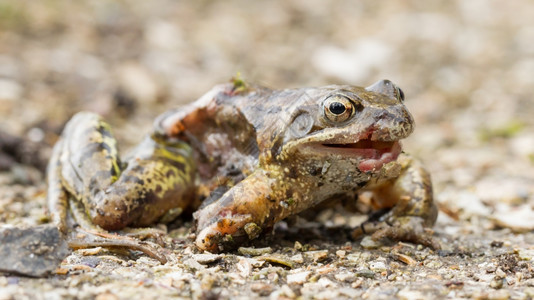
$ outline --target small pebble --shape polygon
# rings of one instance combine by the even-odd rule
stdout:
[[[498,267],[495,273],[496,275],[502,278],[505,278],[506,276],[505,272],[499,267],[499,269]]]
[[[351,288],[340,288],[339,291],[339,293],[346,296],[350,299],[355,299],[360,298],[361,292],[355,289]]]
[[[356,279],[357,278],[355,274],[350,272],[341,272],[343,273],[339,273],[334,276],[335,279],[344,282],[354,282]]]
[[[387,268],[384,262],[382,261],[374,261],[369,263],[369,266],[372,271],[379,273],[387,270]]]
[[[263,266],[265,263],[265,261],[258,260],[253,258],[246,258],[253,267],[258,267],[258,268]]]
[[[205,267],[200,264],[200,263],[195,260],[190,258],[191,259],[188,259],[183,262],[184,266],[185,266],[189,269],[193,271],[196,271],[205,269]]]
[[[249,261],[243,258],[244,259],[240,259],[236,266],[238,270],[241,277],[246,278],[249,276],[252,270],[252,266]]]
[[[289,298],[293,299],[297,297],[297,296],[293,290],[287,285],[283,285],[281,288],[281,292],[286,296]]]
[[[443,266],[443,263],[441,261],[437,260],[426,260],[424,266],[430,268],[437,269]],[[414,264],[418,263],[414,260],[415,263]]]
[[[344,258],[346,255],[346,251],[344,250],[337,250],[336,252],[336,256],[338,256],[340,258]]]
[[[301,272],[287,275],[287,283],[290,284],[301,284],[305,283],[308,279],[310,277],[311,273],[310,271],[303,271],[305,272]]]
[[[273,256],[263,256],[258,258],[259,260],[263,260],[268,262],[271,263],[282,265],[291,268],[293,268],[293,263],[285,258]]]
[[[220,259],[221,257],[221,255],[208,253],[205,253],[201,254],[197,254],[193,255],[193,259],[199,263],[202,264],[206,264],[214,262]]]
[[[503,287],[504,283],[504,279],[499,276],[495,276],[491,282],[490,283],[490,287],[494,289],[501,289]]]
[[[359,263],[362,258],[361,255],[361,253],[351,253],[347,255],[346,258],[349,262],[356,264]]]
[[[319,279],[318,282],[323,288],[332,288],[336,287],[336,284],[327,278],[325,277],[323,277]]]
[[[398,253],[391,253],[392,257],[397,260],[402,262],[407,265],[414,265],[418,262],[411,257],[404,254]]]
[[[359,269],[361,270],[356,270],[354,274],[359,277],[371,278],[371,279],[375,277],[375,272],[372,271],[368,269]]]
[[[244,247],[240,247],[239,246],[238,251],[241,255],[258,256],[265,254],[269,254],[273,252],[272,248],[268,247],[262,248]]]
[[[328,251],[326,250],[321,250],[317,251],[312,251],[304,252],[304,255],[307,259],[312,260],[315,262],[319,262],[325,260],[328,256]]]
[[[383,245],[379,242],[375,241],[370,237],[372,236],[365,236],[360,243],[361,246],[365,249],[376,249],[382,246]]]
[[[493,247],[498,248],[502,247],[504,243],[501,241],[497,241],[495,240],[491,242],[490,246]]]
[[[294,263],[298,263],[300,264],[304,263],[304,259],[301,253],[295,255],[290,258]]]
[[[520,249],[518,252],[518,256],[520,260],[529,261],[530,261],[534,260],[534,249]]]
[[[280,276],[276,273],[272,272],[274,273],[270,273],[267,275],[267,279],[273,283],[278,283],[278,282],[280,278]]]
[[[503,204],[502,209],[498,214],[494,214],[492,217],[493,220],[498,226],[506,228],[510,228],[513,232],[518,233],[528,232],[534,230],[534,209],[529,205],[523,205],[519,207],[510,207]]]
[[[259,296],[265,297],[266,296],[270,295],[274,288],[271,284],[258,282],[259,283],[252,283],[250,287],[252,291],[259,294]]]
[[[365,281],[361,278],[359,278],[359,279],[352,283],[351,286],[353,288],[360,288],[364,282]]]

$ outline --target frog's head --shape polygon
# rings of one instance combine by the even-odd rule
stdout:
[[[287,123],[277,137],[275,144],[278,144],[276,156],[278,160],[324,160],[329,159],[358,161],[358,168],[363,172],[379,170],[384,164],[395,160],[401,152],[400,140],[407,137],[414,129],[413,118],[403,103],[405,94],[389,80],[382,80],[366,88],[350,86],[331,86],[320,88],[303,90],[302,96],[296,101],[287,106]]]

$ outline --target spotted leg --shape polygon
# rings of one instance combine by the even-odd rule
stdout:
[[[182,142],[169,140],[157,140],[147,137],[133,152],[127,163],[122,163],[118,155],[117,146],[109,127],[100,117],[91,113],[83,112],[76,115],[67,125],[64,132],[54,149],[48,169],[48,202],[52,220],[62,232],[68,231],[66,219],[69,206],[76,221],[85,231],[106,234],[104,230],[115,230],[130,226],[145,226],[155,222],[172,209],[184,209],[192,199],[195,168],[189,146]],[[139,243],[134,240],[129,244],[121,238],[119,247],[139,248]],[[76,248],[82,246],[83,242],[76,242]],[[102,245],[109,246],[114,242],[108,241]],[[94,241],[86,246],[94,246]]]

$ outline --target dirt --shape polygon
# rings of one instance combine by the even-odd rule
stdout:
[[[20,227],[47,223],[43,165],[64,123],[77,111],[90,110],[102,114],[113,126],[124,154],[150,131],[153,119],[165,110],[192,102],[217,83],[226,82],[238,72],[247,80],[278,88],[343,84],[367,85],[386,77],[400,86],[406,95],[406,104],[416,119],[417,129],[404,143],[405,150],[422,160],[431,172],[440,213],[434,232],[444,249],[437,251],[415,244],[393,242],[374,245],[367,240],[352,241],[346,232],[365,218],[336,208],[326,209],[310,220],[299,218],[279,224],[272,235],[266,236],[238,251],[216,255],[198,253],[189,237],[190,221],[158,227],[169,232],[163,241],[173,259],[164,265],[139,253],[99,249],[77,250],[64,259],[52,276],[36,279],[0,272],[0,299],[57,298],[134,299],[164,297],[208,299],[227,298],[311,299],[344,298],[390,299],[464,298],[487,299],[534,299],[534,128],[532,90],[534,83],[534,3],[524,0],[503,2],[402,0],[391,2],[335,0],[247,1],[96,1],[0,1],[0,133],[2,147],[0,181],[0,223]]]

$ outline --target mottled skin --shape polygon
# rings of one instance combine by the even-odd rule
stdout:
[[[194,215],[196,226],[196,244],[200,249],[215,252],[235,247],[244,239],[252,239],[281,220],[327,200],[356,200],[362,191],[373,191],[372,205],[377,209],[389,209],[386,213],[355,230],[354,236],[372,232],[375,239],[387,237],[435,246],[431,238],[422,228],[434,225],[437,214],[428,173],[416,162],[402,153],[399,141],[413,132],[413,119],[403,104],[404,94],[393,84],[385,79],[367,88],[351,86],[334,86],[285,90],[273,90],[236,81],[230,84],[217,86],[190,106],[165,113],[156,120],[153,133],[142,142],[124,163],[119,160],[115,142],[106,124],[96,114],[80,113],[70,121],[55,149],[49,168],[49,203],[54,222],[63,230],[67,230],[66,219],[69,198],[72,207],[79,207],[76,220],[83,226],[94,224],[108,230],[120,229],[126,226],[145,226],[168,218],[169,212],[180,212],[188,207],[198,207]]]

